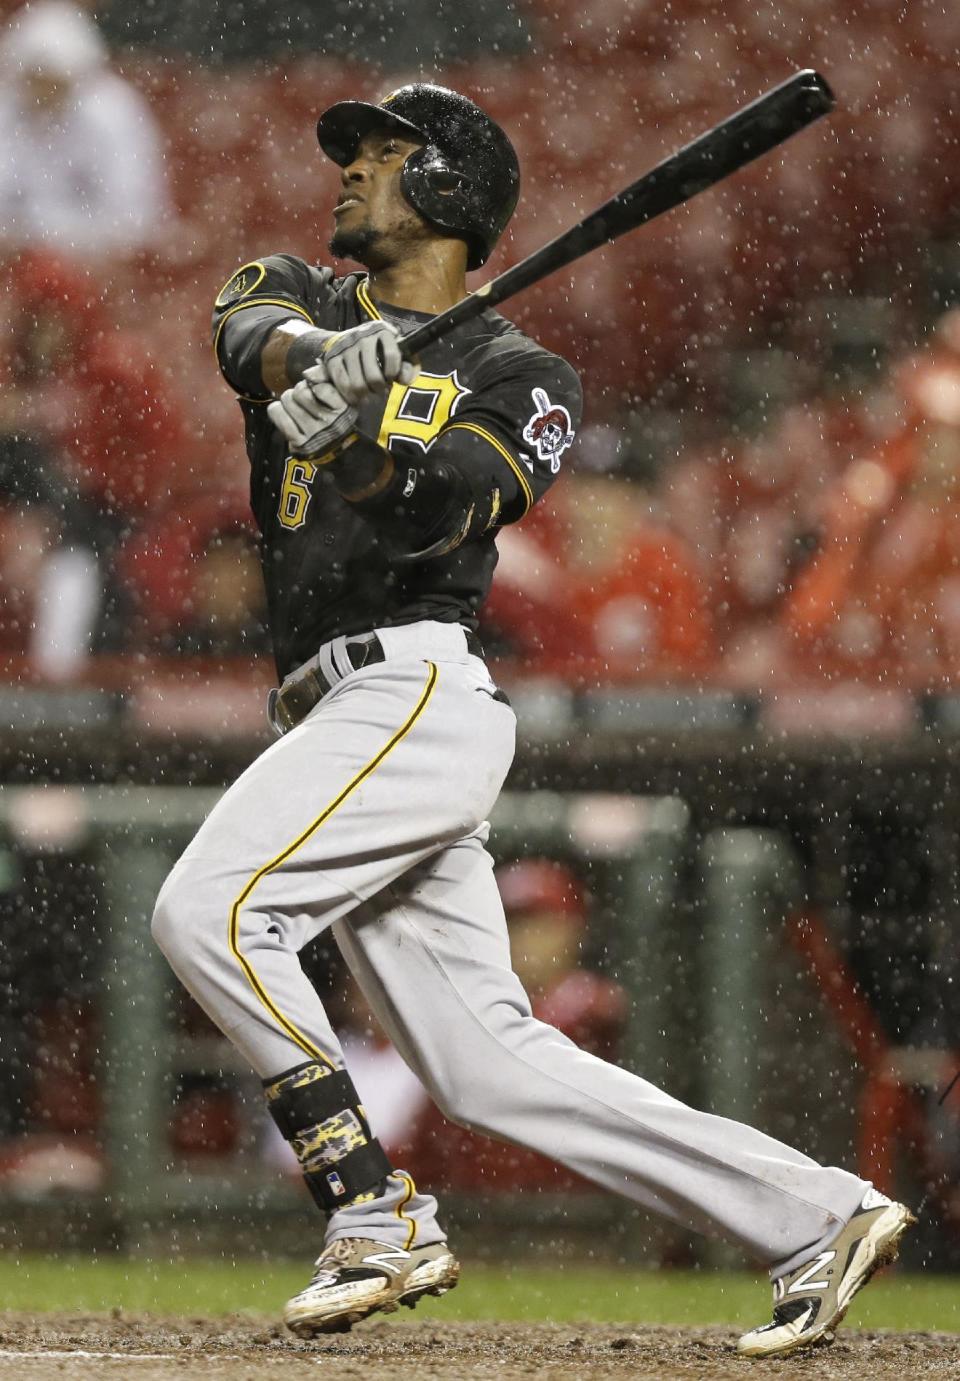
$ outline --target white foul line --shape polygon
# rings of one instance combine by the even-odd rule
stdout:
[[[173,1353],[143,1353],[94,1351],[77,1349],[67,1350],[20,1350],[0,1349],[0,1362],[79,1359],[86,1360],[136,1362],[145,1361],[174,1361],[181,1363],[188,1359],[211,1361],[252,1361],[249,1355],[223,1353],[214,1351],[194,1351],[186,1348]],[[328,1360],[325,1355],[299,1355],[296,1360],[324,1364]]]
[[[70,1350],[49,1350],[19,1351],[0,1349],[0,1362],[16,1360],[73,1359],[121,1361],[131,1362],[180,1360],[190,1357],[214,1358],[218,1360],[244,1360],[240,1355],[215,1352],[196,1352],[185,1349],[176,1353],[145,1353],[92,1351],[76,1349]]]

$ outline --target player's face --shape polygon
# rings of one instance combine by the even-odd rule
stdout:
[[[336,227],[330,246],[331,252],[340,257],[352,258],[372,269],[383,268],[407,256],[416,243],[435,237],[435,233],[404,199],[400,187],[401,171],[407,155],[420,146],[418,142],[388,131],[370,133],[361,141],[354,159],[342,171],[342,191],[334,212]]]

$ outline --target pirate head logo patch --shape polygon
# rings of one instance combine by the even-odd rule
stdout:
[[[544,389],[533,388],[532,396],[536,411],[530,418],[523,430],[523,438],[531,447],[535,448],[539,459],[550,464],[551,472],[555,474],[559,471],[562,454],[572,443],[575,437],[569,412],[563,406],[552,404]]]

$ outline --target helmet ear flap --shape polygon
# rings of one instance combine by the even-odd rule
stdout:
[[[434,227],[455,237],[465,239],[468,245],[468,268],[477,268],[485,257],[484,246],[476,231],[477,217],[474,183],[468,173],[454,166],[448,157],[437,145],[428,144],[410,153],[401,170],[401,192],[409,204]]]
[[[471,185],[471,180],[463,173],[451,168],[443,168],[438,166],[426,169],[426,174],[434,190],[439,193],[448,195],[460,191],[466,191]]]

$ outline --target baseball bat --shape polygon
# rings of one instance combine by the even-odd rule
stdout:
[[[400,342],[402,354],[408,360],[450,331],[588,253],[685,202],[772,149],[833,109],[835,98],[825,78],[810,68],[793,75],[673,154],[557,238],[403,337]]]

